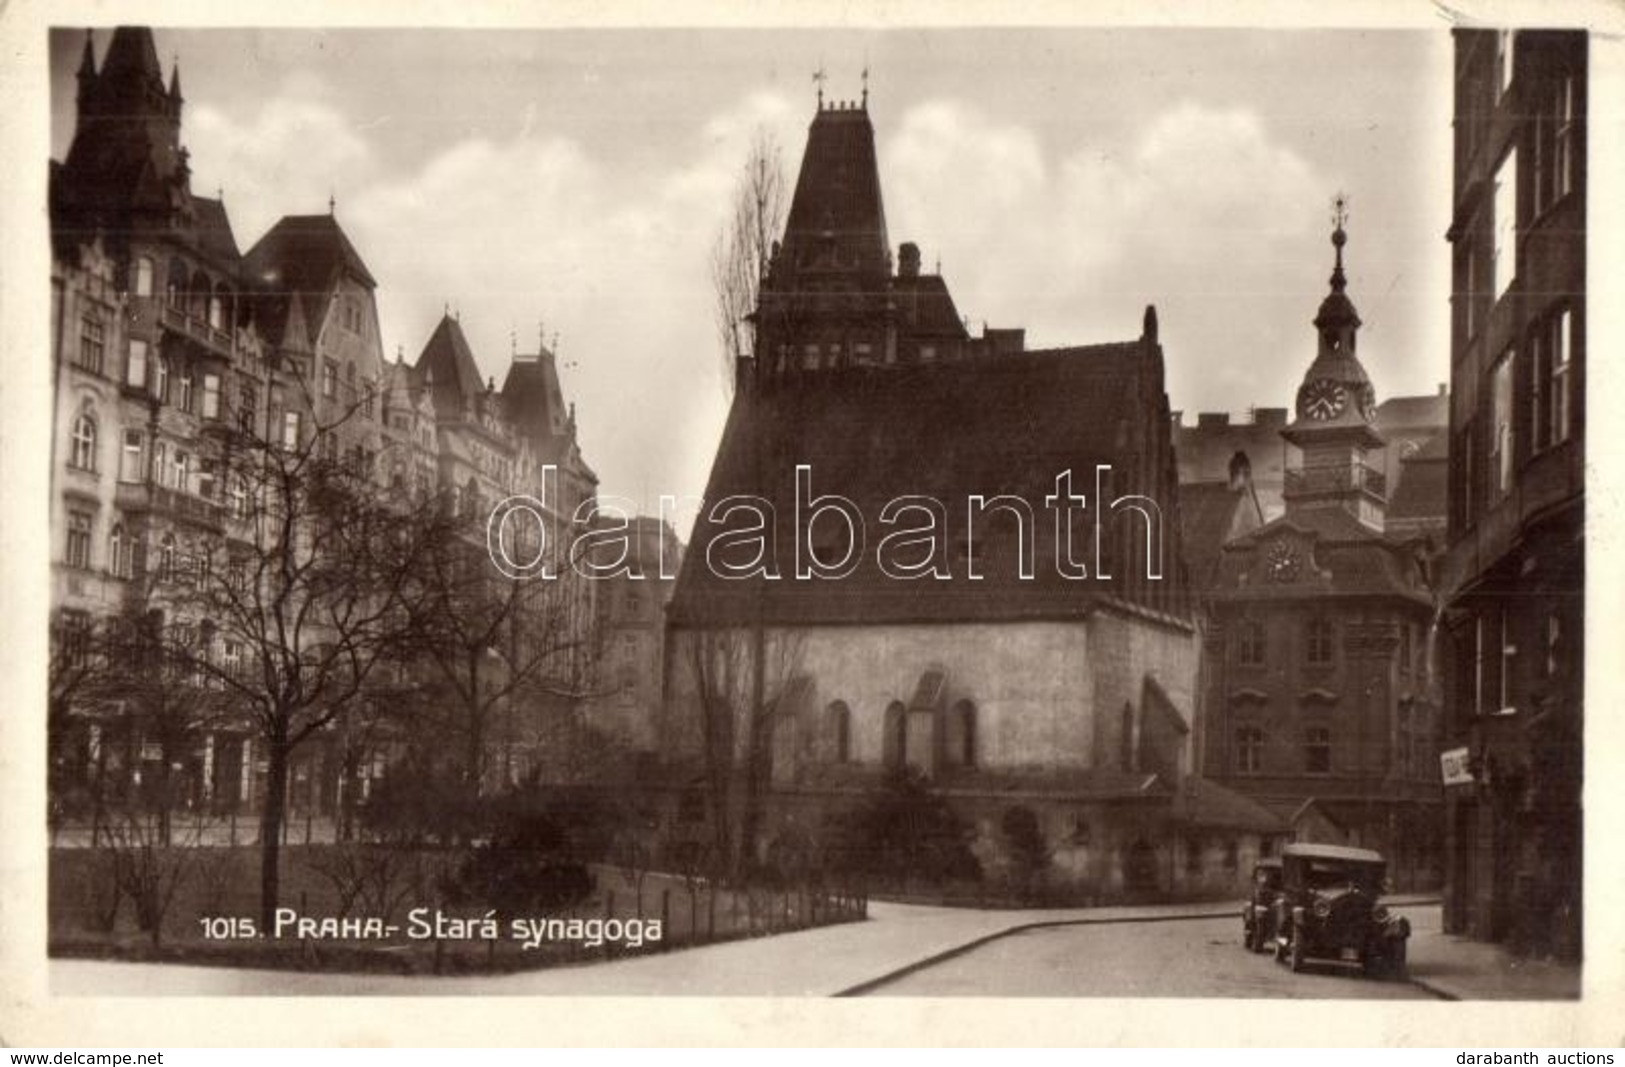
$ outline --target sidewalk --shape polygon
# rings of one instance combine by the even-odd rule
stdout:
[[[1443,933],[1437,921],[1438,909],[1431,909],[1434,922],[1414,931],[1408,948],[1409,977],[1412,983],[1446,1000],[1578,1000],[1581,992],[1581,970],[1580,966],[1518,958],[1501,946]]]

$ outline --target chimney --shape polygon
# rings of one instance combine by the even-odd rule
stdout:
[[[1281,428],[1287,426],[1287,409],[1279,407],[1257,408],[1254,412],[1254,418],[1255,424],[1265,427]]]
[[[1229,414],[1225,412],[1203,412],[1198,414],[1197,429],[1212,429],[1225,427],[1229,425]]]
[[[1438,397],[1443,398],[1448,396],[1448,387],[1447,383],[1441,382],[1438,385]]]
[[[913,242],[905,242],[900,246],[898,276],[902,278],[917,278],[920,273],[920,251],[918,245]]]

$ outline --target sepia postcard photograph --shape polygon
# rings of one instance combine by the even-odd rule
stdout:
[[[249,11],[101,5],[0,14],[23,61],[7,77],[6,297],[6,677],[6,983],[50,1035],[73,1003],[137,1024],[171,998],[255,998],[275,1018],[334,997],[309,1035],[236,1036],[233,999],[181,1012],[202,1042],[384,1041],[369,1013],[390,1004],[408,1043],[439,1043],[407,998],[437,998],[448,1040],[543,1041],[535,1031],[479,1035],[484,1010],[569,1020],[577,998],[642,998],[659,1032],[695,1040],[778,1040],[763,1005],[866,998],[797,1017],[820,1040],[978,1041],[955,1002],[1020,1042],[1023,1005],[1094,1024],[1055,1033],[1066,1042],[1231,1041],[1378,1044],[1518,1033],[1595,1046],[1621,976],[1611,848],[1596,808],[1620,753],[1608,710],[1618,575],[1595,499],[1609,447],[1607,347],[1618,342],[1618,154],[1619,11],[1582,5],[1471,10],[1394,3],[1305,24],[1246,9],[1115,23],[1055,9],[685,12],[548,9]],[[839,1034],[836,1010],[882,1027]]]

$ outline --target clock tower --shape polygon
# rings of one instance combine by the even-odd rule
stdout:
[[[1294,420],[1281,434],[1302,451],[1299,466],[1286,472],[1283,496],[1289,513],[1334,508],[1346,511],[1374,530],[1382,531],[1387,488],[1381,468],[1367,463],[1367,453],[1383,447],[1383,439],[1373,426],[1376,410],[1375,393],[1357,354],[1357,334],[1361,321],[1347,293],[1343,262],[1347,200],[1341,195],[1335,200],[1333,242],[1335,261],[1329,291],[1313,321],[1318,333],[1317,353],[1297,391]]]

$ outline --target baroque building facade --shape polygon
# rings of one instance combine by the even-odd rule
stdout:
[[[1377,456],[1386,443],[1376,424],[1380,405],[1356,350],[1360,319],[1347,293],[1342,253],[1347,238],[1339,214],[1331,288],[1316,314],[1317,350],[1297,393],[1294,421],[1277,431],[1298,457],[1283,472],[1284,515],[1229,539],[1204,577],[1204,766],[1210,776],[1270,807],[1291,823],[1297,839],[1374,847],[1387,855],[1394,884],[1406,887],[1435,885],[1441,876],[1440,791],[1432,756],[1439,736],[1439,695],[1432,640],[1437,608],[1428,583],[1429,540],[1425,534],[1387,529],[1388,480]]]

